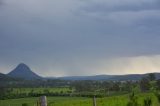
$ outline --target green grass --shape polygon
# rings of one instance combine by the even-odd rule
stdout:
[[[34,92],[32,93],[42,93],[46,90],[50,91],[48,92],[57,93],[55,92],[60,93],[60,92],[67,93],[68,91],[72,91],[68,88],[70,87],[58,87],[56,88],[13,88],[13,89],[12,93],[15,94],[27,93],[27,94],[32,91]]]
[[[4,100],[0,100],[0,106],[21,106],[22,103],[28,103],[29,105],[30,106],[34,106],[34,105],[36,102],[37,98],[23,98],[19,99],[12,99]]]
[[[93,100],[92,102],[92,98],[75,97],[47,97],[48,102],[48,106],[92,106]],[[128,95],[123,95],[119,96],[114,96],[101,98],[97,98],[97,106],[126,106],[126,104],[127,104],[129,100]],[[39,99],[35,97],[36,98],[28,98],[14,99],[4,100],[0,100],[0,106],[21,106],[22,103],[28,103],[29,106],[36,106],[36,101]],[[143,93],[135,95],[138,97],[138,104],[139,102],[140,106],[143,106],[143,100],[147,97],[151,97],[153,101],[153,105],[151,106],[159,106],[158,103],[158,102],[155,96],[153,95],[155,94],[149,93]]]

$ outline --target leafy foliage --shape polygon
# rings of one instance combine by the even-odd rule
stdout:
[[[142,78],[142,80],[140,82],[140,87],[142,92],[145,92],[149,90],[150,88],[150,80],[146,77]]]
[[[152,99],[150,97],[146,97],[148,98],[144,99],[144,106],[151,106],[152,104]]]
[[[23,103],[22,106],[28,106],[28,104],[27,103]]]
[[[135,96],[134,91],[129,97],[130,101],[128,102],[127,106],[139,106],[138,102],[137,101],[138,98]]]

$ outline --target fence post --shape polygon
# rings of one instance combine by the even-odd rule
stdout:
[[[37,100],[36,105],[37,106],[41,105],[40,104],[39,100]]]
[[[94,95],[93,100],[93,106],[96,106],[96,97]]]
[[[40,106],[47,106],[47,100],[46,96],[41,96],[39,102],[40,100]]]

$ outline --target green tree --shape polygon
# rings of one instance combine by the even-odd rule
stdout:
[[[156,85],[158,90],[160,90],[160,79],[156,81]]]
[[[145,77],[141,79],[140,83],[140,87],[142,92],[148,91],[150,87],[150,83],[148,78],[146,77]]]
[[[150,73],[149,75],[148,73],[148,77],[150,81],[152,81],[156,80],[156,77],[154,73]]]

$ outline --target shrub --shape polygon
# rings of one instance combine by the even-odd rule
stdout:
[[[139,106],[138,101],[137,103],[137,98],[134,93],[134,91],[129,97],[130,100],[129,101],[127,104],[127,106]]]
[[[144,99],[144,106],[151,106],[152,104],[152,99],[150,97],[146,97],[148,98]]]
[[[159,103],[160,103],[160,93],[158,92],[156,92],[155,95],[156,96]]]
[[[22,106],[30,106],[26,103],[23,103]]]

